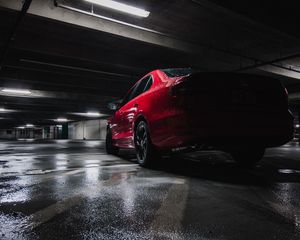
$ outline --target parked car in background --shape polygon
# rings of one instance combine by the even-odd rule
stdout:
[[[109,154],[117,154],[120,148],[136,149],[137,159],[140,165],[147,167],[160,159],[161,154],[179,152],[183,150],[191,150],[213,148],[230,153],[235,160],[241,164],[249,166],[257,163],[262,157],[266,148],[280,146],[291,140],[293,136],[293,117],[288,108],[288,93],[279,80],[263,76],[246,74],[230,73],[207,73],[195,72],[188,68],[181,69],[168,69],[156,70],[149,73],[136,83],[128,92],[120,103],[110,103],[110,109],[114,110],[113,115],[109,118],[107,128],[106,149]]]

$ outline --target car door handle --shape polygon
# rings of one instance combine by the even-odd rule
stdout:
[[[138,103],[135,103],[134,106],[135,108],[138,107]]]

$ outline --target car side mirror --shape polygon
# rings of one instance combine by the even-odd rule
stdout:
[[[110,103],[109,102],[107,106],[109,110],[114,111],[115,111],[119,109],[121,104],[120,105],[120,100]]]

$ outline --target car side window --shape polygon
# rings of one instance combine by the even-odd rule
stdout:
[[[133,86],[135,87],[132,87],[130,91],[127,93],[123,99],[121,104],[122,106],[131,100],[136,88],[137,88],[137,86]]]
[[[152,85],[153,83],[153,79],[151,75],[150,75],[147,83],[143,91],[144,92],[148,91]]]
[[[142,79],[135,90],[134,94],[133,95],[132,99],[136,97],[142,93],[143,93],[143,91],[148,81],[148,77],[147,77],[143,79]]]
[[[132,99],[138,96],[146,91],[151,87],[152,81],[152,76],[150,76],[152,75],[148,76],[141,80],[139,84],[135,90],[135,94],[134,92]]]
[[[144,92],[150,89],[151,86],[153,82],[152,76],[150,75],[141,80],[137,85],[130,90],[124,98],[122,102],[122,105],[126,104],[128,102],[134,98],[138,96]]]

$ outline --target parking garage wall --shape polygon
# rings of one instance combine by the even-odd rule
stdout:
[[[105,139],[106,131],[106,120],[102,120],[96,119],[98,120],[91,120],[69,123],[68,128],[68,138],[71,139],[84,139],[88,140],[97,139]]]
[[[43,138],[42,131],[41,129],[1,129],[0,132],[0,139],[6,140],[15,139],[41,139]]]
[[[1,129],[0,132],[0,139],[14,139],[16,138],[16,134],[15,130],[9,129]]]

